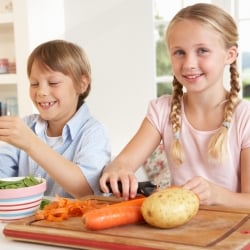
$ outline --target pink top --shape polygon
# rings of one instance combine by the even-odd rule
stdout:
[[[183,103],[181,113],[182,125],[180,134],[180,138],[186,157],[185,162],[180,166],[175,167],[171,159],[171,153],[170,149],[173,138],[172,128],[169,122],[169,115],[172,96],[168,95],[164,95],[150,102],[148,108],[147,117],[156,129],[160,132],[167,155],[173,185],[182,185],[188,180],[195,176],[201,176],[230,190],[240,192],[240,154],[241,150],[250,147],[250,102],[245,100],[241,100],[235,109],[228,133],[228,138],[227,147],[228,153],[224,162],[220,163],[212,163],[208,161],[207,153],[208,143],[211,136],[217,130],[209,131],[201,131],[194,128],[192,126],[187,119],[184,112]]]

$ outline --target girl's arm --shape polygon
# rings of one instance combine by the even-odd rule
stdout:
[[[161,136],[158,131],[154,128],[147,118],[145,118],[142,123],[141,126],[135,135],[126,146],[112,162],[104,168],[102,175],[100,179],[100,185],[101,189],[105,192],[109,192],[106,182],[110,182],[113,194],[118,197],[121,195],[118,188],[118,181],[121,181],[122,185],[122,195],[124,199],[135,198],[138,185],[137,179],[135,175],[136,170],[141,166],[159,144],[161,140]]]

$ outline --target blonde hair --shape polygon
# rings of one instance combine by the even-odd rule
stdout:
[[[80,87],[79,83],[81,83],[82,77],[83,75],[88,79],[89,83],[87,88],[85,92],[79,95],[77,109],[83,104],[85,99],[88,95],[90,91],[91,85],[91,67],[87,56],[85,52],[82,48],[75,44],[64,40],[52,40],[41,44],[34,49],[30,55],[28,59],[27,66],[27,75],[30,76],[32,67],[34,61],[38,62],[40,65],[46,69],[51,69],[51,70],[60,72],[71,77],[75,83],[76,87]]]
[[[222,9],[212,4],[198,3],[182,9],[174,16],[169,25],[166,32],[166,43],[168,40],[170,30],[174,28],[175,23],[187,19],[196,21],[211,27],[219,34],[224,42],[225,48],[230,48],[234,46],[238,47],[237,43],[238,39],[238,32],[236,24],[232,17]],[[240,90],[239,77],[236,60],[229,66],[230,76],[230,88],[228,96],[227,95],[228,100],[225,105],[224,112],[224,119],[219,130],[211,138],[208,147],[208,156],[210,160],[222,160],[226,154],[226,147],[227,133],[232,119],[233,111],[238,100],[238,94]],[[183,162],[185,157],[179,137],[181,126],[181,102],[183,95],[183,87],[174,76],[173,83],[173,93],[170,116],[169,118],[172,126],[174,141],[173,139],[172,151],[173,159],[176,164],[179,165]]]

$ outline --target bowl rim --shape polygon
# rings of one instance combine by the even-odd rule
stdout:
[[[0,202],[1,204],[1,199],[4,199],[9,198],[7,199],[14,198],[18,198],[30,196],[38,193],[38,192],[40,193],[45,191],[47,186],[47,180],[41,177],[34,177],[40,180],[42,180],[42,182],[36,185],[25,187],[18,188],[12,189],[0,189]],[[0,180],[19,180],[26,177],[8,177],[6,178],[0,178]]]

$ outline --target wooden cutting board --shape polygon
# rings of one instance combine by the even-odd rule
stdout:
[[[171,229],[162,229],[154,228],[145,223],[127,225],[110,229],[98,231],[91,231],[86,229],[83,224],[80,217],[71,218],[62,222],[35,221],[34,217],[29,217],[25,219],[9,223],[5,227],[3,232],[6,237],[16,240],[63,246],[79,249],[118,249],[120,250],[133,249],[145,250],[150,249],[178,249],[182,250],[195,249],[217,249],[234,250],[239,249],[250,250],[250,211],[242,210],[236,210],[215,206],[211,207],[201,207],[197,215],[188,223],[182,226]],[[99,197],[90,197],[94,199]]]

